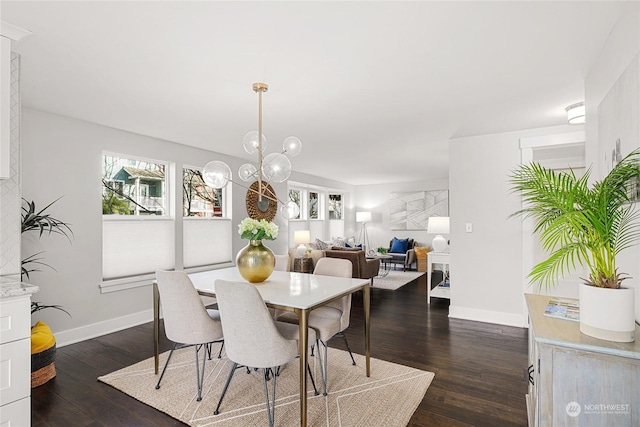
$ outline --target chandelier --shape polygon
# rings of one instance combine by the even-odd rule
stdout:
[[[258,95],[258,130],[248,132],[243,139],[244,150],[249,154],[257,154],[257,167],[249,162],[239,166],[238,175],[243,182],[254,182],[248,186],[232,180],[231,168],[224,162],[216,160],[209,162],[204,166],[202,174],[204,182],[209,186],[216,189],[224,188],[229,181],[247,189],[247,211],[250,217],[257,219],[265,219],[270,221],[275,217],[278,203],[280,203],[280,214],[287,219],[296,218],[299,214],[299,206],[291,200],[286,203],[279,200],[270,184],[271,182],[278,183],[284,182],[291,175],[291,162],[287,156],[297,156],[302,151],[302,143],[296,136],[290,136],[284,139],[282,146],[282,152],[277,152],[265,155],[267,140],[262,131],[262,94],[268,90],[268,85],[264,83],[253,83],[253,89]]]

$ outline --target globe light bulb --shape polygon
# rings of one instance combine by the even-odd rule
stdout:
[[[300,154],[302,148],[302,144],[299,138],[292,136],[288,136],[283,142],[283,151],[290,156],[294,157]]]
[[[280,210],[281,215],[286,219],[294,219],[298,217],[300,212],[299,206],[294,202],[293,201],[289,201],[285,204],[281,205]]]
[[[266,156],[263,161],[262,171],[264,176],[267,181],[279,183],[284,181],[291,175],[291,162],[284,154],[278,153],[273,153]]]
[[[204,182],[209,186],[213,188],[218,189],[224,187],[231,179],[232,175],[231,170],[227,164],[221,161],[211,161],[204,166],[202,174]]]
[[[244,181],[249,181],[256,178],[255,174],[257,171],[256,167],[252,164],[247,163],[240,166],[238,172],[239,177]]]
[[[243,141],[243,146],[245,150],[248,154],[254,154],[258,152],[259,143],[258,142],[258,131],[250,131],[244,136]],[[267,143],[266,138],[263,133],[262,138],[262,152],[264,153],[266,149]]]

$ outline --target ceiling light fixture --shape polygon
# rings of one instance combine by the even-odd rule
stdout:
[[[584,102],[579,102],[566,107],[567,117],[569,124],[581,124],[585,123],[585,107]]]
[[[202,173],[203,179],[208,186],[218,189],[224,187],[229,181],[248,189],[246,203],[249,216],[256,219],[265,219],[270,221],[275,217],[278,201],[281,205],[280,209],[281,215],[287,219],[296,218],[299,213],[299,206],[291,200],[286,203],[279,200],[269,182],[283,183],[291,174],[291,162],[285,154],[296,156],[302,151],[302,143],[296,136],[290,136],[284,139],[282,146],[282,151],[263,156],[266,149],[267,141],[262,131],[262,94],[268,90],[268,85],[264,83],[253,83],[253,89],[258,95],[258,130],[248,132],[243,139],[243,147],[248,154],[258,154],[258,166],[248,163],[239,166],[238,173],[240,179],[246,182],[254,181],[249,187],[232,180],[231,170],[227,164],[221,161],[214,160],[205,165]]]

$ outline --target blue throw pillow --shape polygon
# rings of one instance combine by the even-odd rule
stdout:
[[[406,253],[408,249],[408,238],[406,239],[397,239],[395,236],[392,241],[392,243],[390,251],[392,253]]]

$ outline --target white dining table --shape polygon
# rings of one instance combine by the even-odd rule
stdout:
[[[363,301],[365,328],[365,344],[366,376],[370,377],[370,279],[363,279],[316,275],[304,273],[274,271],[266,281],[255,284],[267,306],[296,313],[299,320],[300,426],[307,426],[307,381],[306,368],[308,361],[308,327],[309,313],[314,309],[341,298],[359,290],[363,290]],[[236,267],[221,268],[188,274],[199,294],[206,296],[215,297],[215,281],[219,279],[246,282],[239,274]],[[155,373],[158,374],[159,360],[159,322],[160,300],[156,282],[154,280],[153,289]]]

